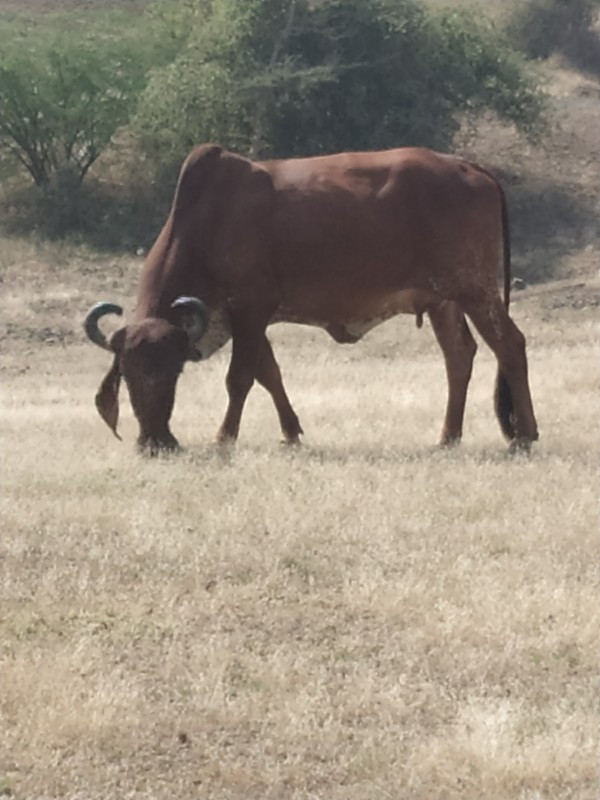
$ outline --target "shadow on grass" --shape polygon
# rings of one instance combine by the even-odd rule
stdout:
[[[592,78],[600,79],[600,36],[596,30],[590,30],[581,32],[576,46],[564,49],[563,54],[573,67]]]
[[[126,187],[91,180],[85,182],[69,195],[54,185],[42,190],[35,186],[19,187],[0,199],[0,210],[3,232],[10,236],[36,236],[50,240],[73,239],[84,242],[97,251],[116,252],[148,250],[159,232],[168,214],[175,182],[166,182],[159,190],[149,184]]]
[[[518,453],[511,453],[499,436],[497,447],[487,444],[476,450],[471,447],[461,446],[446,448],[435,445],[424,445],[421,449],[397,447],[359,444],[329,445],[307,444],[291,447],[284,445],[275,450],[269,441],[264,446],[239,444],[225,448],[213,443],[183,447],[179,453],[171,458],[182,459],[192,467],[212,465],[222,467],[234,467],[242,462],[245,466],[249,459],[255,458],[259,461],[269,458],[284,459],[301,467],[308,465],[322,466],[358,463],[376,466],[380,465],[447,464],[450,469],[453,464],[464,463],[489,464],[520,463],[535,456],[535,446],[529,456]]]

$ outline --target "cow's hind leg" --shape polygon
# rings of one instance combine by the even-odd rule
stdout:
[[[270,343],[264,334],[255,375],[258,382],[270,393],[276,408],[285,442],[289,444],[299,444],[299,436],[303,432],[296,414],[291,406],[283,384],[279,367],[275,359]]]
[[[497,357],[498,363],[498,376],[496,385],[495,400],[496,412],[504,435],[511,440],[511,449],[528,449],[530,443],[538,439],[538,431],[530,392],[524,336],[509,316],[499,296],[463,304],[463,308],[473,322],[478,331]]]
[[[429,315],[435,335],[444,355],[448,386],[448,395],[445,419],[440,441],[441,445],[448,446],[459,442],[461,438],[467,391],[477,346],[470,331],[463,313],[456,303],[449,301],[429,310]]]

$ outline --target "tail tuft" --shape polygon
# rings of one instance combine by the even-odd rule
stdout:
[[[495,411],[502,431],[507,440],[511,441],[515,438],[516,434],[514,423],[514,411],[512,395],[507,380],[499,369],[497,376],[494,397],[494,401]]]

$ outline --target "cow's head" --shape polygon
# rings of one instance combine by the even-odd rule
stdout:
[[[99,319],[108,313],[123,314],[119,305],[103,302],[92,307],[85,318],[84,328],[89,339],[102,348],[114,353],[114,361],[101,384],[95,400],[100,415],[118,438],[117,427],[119,409],[118,396],[120,381],[123,375],[128,388],[132,406],[140,427],[138,446],[154,454],[160,450],[177,448],[178,444],[168,426],[174,403],[176,383],[185,361],[197,359],[195,345],[205,332],[208,319],[207,309],[199,299],[190,297],[179,297],[171,306],[168,319],[153,317],[122,327],[107,339],[98,326]]]

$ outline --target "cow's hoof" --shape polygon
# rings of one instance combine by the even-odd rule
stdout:
[[[282,447],[297,447],[301,446],[301,441],[299,435],[294,436],[286,437],[279,441]]]
[[[227,451],[232,449],[235,445],[237,437],[227,434],[220,432],[217,436],[215,442],[219,450]]]
[[[461,440],[461,435],[454,435],[456,436],[448,435],[444,435],[440,440],[438,447],[443,450],[456,448],[460,444]]]
[[[530,438],[524,437],[515,437],[510,443],[508,449],[509,454],[514,455],[512,454],[530,455],[532,442]]]
[[[138,452],[146,456],[155,457],[161,455],[169,455],[181,452],[182,449],[175,437],[171,436],[164,439],[156,439],[152,438],[138,439],[137,446]]]

